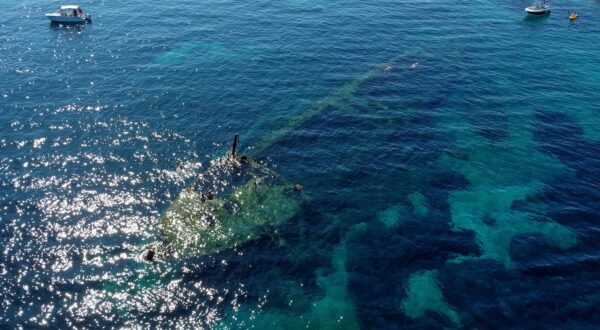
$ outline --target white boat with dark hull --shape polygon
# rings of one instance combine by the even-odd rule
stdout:
[[[79,6],[75,5],[65,5],[60,7],[60,9],[58,12],[48,13],[44,15],[54,23],[69,24],[82,24],[87,22],[91,22],[91,16],[85,14],[83,10]]]
[[[531,5],[532,6],[526,8],[525,10],[528,14],[537,15],[542,15],[549,14],[550,12],[550,6],[548,1],[546,0],[539,0],[535,2]]]

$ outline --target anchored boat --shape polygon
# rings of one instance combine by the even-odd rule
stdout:
[[[54,23],[69,24],[82,24],[87,22],[91,22],[91,15],[86,15],[80,6],[76,5],[64,5],[60,7],[59,11],[45,14],[48,19]]]
[[[528,14],[537,15],[542,15],[549,14],[550,12],[550,8],[549,1],[545,0],[539,0],[535,2],[530,6],[525,9],[525,10]]]

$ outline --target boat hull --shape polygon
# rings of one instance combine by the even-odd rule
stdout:
[[[529,14],[534,15],[545,15],[550,13],[550,9],[538,8],[533,8],[529,7],[524,10]]]
[[[186,188],[164,213],[160,220],[163,241],[149,248],[157,254],[158,259],[169,256],[182,258],[220,253],[273,234],[277,228],[293,218],[301,209],[303,199],[302,186],[292,184],[270,169],[246,156],[235,159],[228,156],[217,160],[200,176]]]
[[[45,15],[51,22],[55,23],[68,24],[82,24],[86,22],[87,18],[83,17],[65,16],[63,16],[59,14],[47,14]]]

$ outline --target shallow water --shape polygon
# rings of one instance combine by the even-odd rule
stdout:
[[[137,327],[282,328],[589,327],[599,324],[600,272],[599,214],[600,114],[598,91],[600,84],[600,4],[594,1],[557,3],[549,17],[524,17],[525,1],[334,1],[304,0],[239,2],[235,1],[92,2],[84,6],[94,22],[80,28],[51,26],[42,15],[60,5],[57,1],[41,4],[30,0],[0,4],[1,12],[13,14],[0,23],[0,278],[0,326],[9,328],[45,326],[55,328]],[[150,264],[138,260],[145,245],[161,240],[160,217],[184,188],[227,150],[233,133],[240,133],[243,151],[276,170],[290,182],[301,183],[307,197],[294,217],[262,237],[217,254],[187,256]],[[575,9],[581,14],[575,22],[568,22],[568,11]]]

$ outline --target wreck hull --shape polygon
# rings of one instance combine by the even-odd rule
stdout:
[[[204,255],[226,251],[261,237],[292,218],[300,209],[302,194],[298,186],[286,181],[276,173],[248,158],[244,158],[245,161],[220,159],[204,174],[186,188],[165,212],[160,221],[164,250],[168,247],[169,252],[178,257]]]

